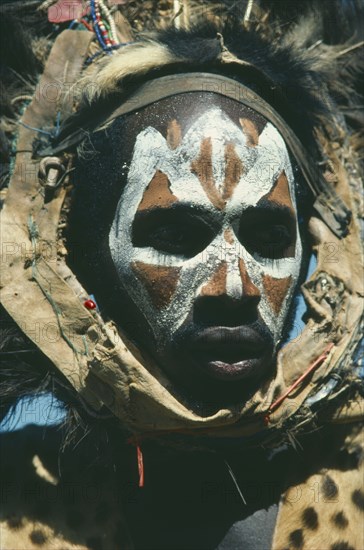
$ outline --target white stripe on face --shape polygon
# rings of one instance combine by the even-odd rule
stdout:
[[[126,187],[120,199],[109,237],[111,254],[123,286],[150,326],[159,345],[164,348],[195,306],[194,302],[223,261],[226,265],[225,292],[237,300],[245,293],[241,264],[251,284],[260,294],[259,312],[278,342],[300,270],[302,248],[296,221],[296,240],[294,257],[273,260],[248,251],[239,241],[232,229],[232,224],[243,216],[246,209],[254,207],[273,190],[280,174],[285,173],[287,181],[287,199],[295,212],[294,180],[293,173],[285,144],[279,132],[268,122],[259,137],[258,145],[254,145],[254,132],[249,136],[218,108],[211,108],[191,125],[179,145],[171,148],[161,134],[152,127],[141,130],[136,140]],[[208,212],[218,229],[206,247],[191,257],[186,257],[147,246],[134,246],[132,238],[132,226],[141,204],[153,206],[153,195],[156,207],[171,208],[176,204],[188,205],[193,213],[198,208]],[[164,292],[169,268],[173,285],[169,285],[168,298],[152,295]],[[158,175],[162,193],[150,189],[151,181],[154,186]],[[224,236],[228,230],[230,235],[228,242]],[[167,190],[170,204],[165,204]],[[272,301],[273,293],[277,298]]]

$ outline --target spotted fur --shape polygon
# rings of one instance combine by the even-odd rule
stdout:
[[[121,524],[122,520],[119,498],[115,490],[115,475],[105,464],[100,463],[96,468],[91,468],[84,451],[77,451],[73,454],[72,469],[65,462],[64,455],[57,456],[56,450],[60,440],[60,434],[53,429],[47,430],[32,426],[19,432],[2,436],[3,442],[8,450],[6,457],[2,460],[1,473],[3,479],[0,518],[0,546],[2,550],[37,550],[41,549],[70,550],[116,550],[122,548],[130,548],[127,531]],[[41,440],[46,436],[47,443]],[[58,474],[60,465],[62,474]]]
[[[348,460],[346,464],[342,464],[339,460],[331,464],[330,469],[326,468],[306,478],[303,483],[291,487],[282,498],[273,544],[273,549],[306,550],[348,550],[352,549],[361,550],[364,546],[364,532],[362,528],[364,520],[364,462],[361,458],[352,463]],[[349,448],[352,450],[357,444],[362,450],[364,445],[364,436],[362,431],[350,438]]]

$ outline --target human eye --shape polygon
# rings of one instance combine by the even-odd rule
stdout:
[[[205,222],[198,218],[187,214],[173,214],[163,212],[153,212],[135,219],[133,226],[132,237],[133,245],[137,247],[150,247],[161,253],[174,255],[186,258],[192,258],[204,249],[212,237],[212,230]]]
[[[285,257],[287,250],[292,246],[292,235],[290,229],[286,226],[281,224],[267,225],[255,228],[254,231],[253,236],[249,238],[250,248],[261,256],[265,258],[279,259]]]
[[[248,216],[241,221],[239,232],[239,239],[250,254],[256,254],[261,257],[271,259],[279,259],[291,256],[294,254],[295,237],[296,233],[294,220],[287,215],[279,215],[268,212],[257,212],[255,216]]]
[[[194,256],[198,251],[198,246],[195,237],[195,228],[182,223],[168,223],[153,228],[146,238],[146,246],[149,246],[161,252],[189,257]]]

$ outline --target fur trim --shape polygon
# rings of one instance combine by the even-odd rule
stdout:
[[[179,58],[172,53],[166,46],[157,42],[147,41],[144,43],[138,43],[127,46],[110,58],[109,62],[102,65],[101,69],[97,74],[86,77],[80,82],[80,89],[86,89],[84,99],[91,104],[100,98],[103,98],[118,91],[118,84],[125,78],[131,75],[139,77],[149,72],[174,62],[178,62]]]
[[[255,90],[279,112],[310,152],[318,158],[318,148],[315,139],[316,128],[321,126],[323,119],[338,126],[342,125],[342,116],[338,109],[343,105],[343,113],[347,114],[355,130],[359,125],[359,113],[360,97],[357,92],[357,80],[362,63],[358,54],[362,45],[353,41],[337,46],[318,44],[316,39],[322,30],[320,20],[316,23],[312,16],[299,22],[284,39],[273,41],[251,30],[242,29],[240,25],[228,23],[220,25],[205,23],[186,30],[167,29],[126,47],[119,52],[98,62],[77,87],[81,94],[79,111],[71,124],[76,128],[92,128],[94,116],[113,101],[120,102],[125,94],[144,79],[182,71],[189,72],[199,71],[224,73],[240,80]],[[222,48],[227,48],[237,59],[238,63],[224,63]],[[240,59],[252,65],[251,69],[238,64]]]

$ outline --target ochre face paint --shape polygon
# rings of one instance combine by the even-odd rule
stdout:
[[[292,283],[292,276],[281,278],[274,278],[267,274],[262,276],[263,284],[266,296],[272,307],[275,313],[278,315],[288,291]]]
[[[268,200],[287,206],[294,214],[294,209],[291,198],[287,177],[284,171],[282,171],[275,183],[272,189],[267,196]]]
[[[201,296],[220,296],[226,293],[227,267],[227,262],[222,262],[217,268],[212,275],[210,279],[206,284],[202,286],[200,293]]]
[[[158,170],[157,170],[145,191],[141,202],[138,207],[138,212],[150,209],[157,205],[161,207],[168,207],[179,200],[172,193],[170,190],[170,183],[167,176]]]
[[[259,316],[271,332],[275,347],[280,339],[300,270],[302,250],[297,223],[293,173],[286,145],[276,128],[269,122],[257,125],[247,109],[241,108],[242,114],[235,123],[221,107],[209,107],[191,124],[173,119],[167,122],[164,135],[151,126],[140,130],[136,139],[125,189],[119,202],[109,237],[110,250],[122,285],[149,326],[159,350],[166,349],[178,331],[192,316],[197,300],[224,296],[237,302],[252,298]],[[142,223],[138,245],[132,236],[136,225]],[[279,219],[281,208],[290,219],[291,228]],[[280,252],[272,256],[263,254],[271,246],[277,246]],[[281,246],[281,232],[287,241]],[[193,240],[202,246],[193,249]],[[255,246],[254,236],[262,241]]]
[[[175,292],[179,277],[180,268],[155,266],[150,264],[145,264],[141,262],[133,262],[131,266],[136,276],[143,284],[148,293],[153,306],[158,310],[165,308],[170,302]]]
[[[191,172],[196,175],[204,191],[214,207],[220,210],[224,208],[226,204],[221,193],[219,188],[215,184],[213,175],[212,156],[212,147],[211,138],[209,137],[202,140],[198,158],[191,163]]]
[[[167,141],[168,145],[171,149],[175,149],[180,145],[182,137],[181,134],[181,128],[179,124],[176,120],[172,120],[168,125],[167,132]]]
[[[258,130],[256,126],[253,121],[247,118],[240,118],[239,121],[243,131],[246,136],[247,140],[246,142],[247,146],[252,147],[258,145],[259,135]]]

